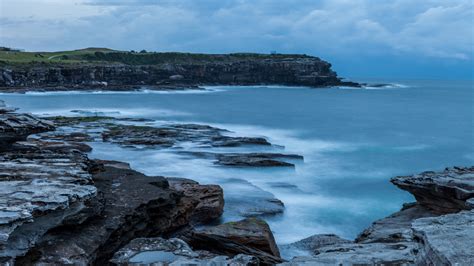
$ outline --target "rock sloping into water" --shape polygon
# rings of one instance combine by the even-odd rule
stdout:
[[[453,167],[447,168],[441,172],[424,172],[420,174],[411,176],[401,176],[390,179],[392,183],[414,195],[417,200],[420,204],[441,214],[456,212],[462,210],[468,210],[473,208],[466,200],[474,197],[474,167]]]
[[[234,256],[240,254],[245,254],[256,257],[263,265],[279,263],[283,261],[280,257],[280,253],[268,224],[263,220],[255,218],[249,218],[236,222],[231,222],[212,227],[205,228],[201,230],[196,230],[184,236],[183,239],[191,245],[195,249],[200,249],[207,250],[213,253],[229,256]]]
[[[224,194],[222,188],[217,185],[200,185],[199,183],[192,180],[181,178],[168,178],[168,180],[170,187],[179,192],[181,192],[187,197],[195,198],[199,204],[195,207],[191,217],[192,223],[206,223],[218,218],[223,214],[224,208]]]
[[[415,195],[418,203],[406,204],[402,210],[376,222],[361,233],[353,243],[342,243],[336,238],[333,244],[326,244],[322,247],[317,246],[311,251],[316,255],[309,257],[297,257],[282,265],[350,265],[354,264],[377,265],[474,265],[474,255],[471,242],[474,230],[474,216],[472,208],[474,171],[474,167],[452,167],[440,172],[424,172],[418,175],[394,177],[391,182]]]

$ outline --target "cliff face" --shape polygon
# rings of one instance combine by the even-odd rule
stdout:
[[[271,84],[301,86],[320,87],[340,85],[356,86],[356,83],[342,82],[335,72],[331,70],[331,64],[316,57],[304,56],[273,57],[269,56],[261,58],[242,58],[238,60],[212,60],[212,56],[208,61],[167,63],[151,65],[131,65],[115,63],[59,64],[46,64],[34,63],[19,65],[8,65],[0,66],[0,87],[9,88],[63,87],[86,86],[108,87],[119,86],[137,86],[146,85],[150,86],[171,85],[193,86],[200,85],[260,85]]]

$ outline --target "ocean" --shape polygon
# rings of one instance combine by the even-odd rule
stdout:
[[[474,165],[474,87],[472,81],[409,80],[405,81],[389,81],[392,85],[380,87],[315,89],[300,87],[262,86],[230,86],[208,87],[202,91],[157,92],[146,90],[131,92],[36,92],[24,94],[0,94],[0,99],[10,106],[20,108],[20,112],[29,112],[40,115],[102,115],[153,119],[156,125],[173,122],[206,124],[230,130],[236,136],[264,136],[274,145],[270,147],[206,148],[205,151],[240,152],[268,151],[304,155],[304,161],[296,162],[296,168],[241,168],[216,166],[209,159],[186,156],[180,151],[204,150],[189,143],[178,149],[134,149],[101,142],[90,143],[94,149],[89,156],[95,158],[128,161],[133,168],[146,174],[189,178],[205,184],[220,184],[224,189],[226,207],[221,222],[240,219],[239,204],[254,200],[256,195],[275,196],[285,204],[285,213],[265,217],[280,244],[290,243],[318,233],[334,233],[346,238],[353,238],[374,221],[399,210],[403,203],[415,201],[410,194],[397,188],[388,181],[392,176],[413,174],[428,170],[440,170],[451,165]]]

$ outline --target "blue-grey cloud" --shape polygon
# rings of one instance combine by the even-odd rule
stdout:
[[[406,0],[383,1],[361,0],[202,0],[85,0],[70,1],[50,0],[31,0],[1,1],[0,11],[0,16],[2,44],[17,47],[35,50],[53,50],[92,46],[105,46],[125,50],[136,49],[222,53],[239,51],[264,52],[275,50],[280,52],[312,54],[337,61],[341,58],[390,58],[398,60],[405,58],[417,58],[421,60],[444,60],[472,64],[474,43],[472,22],[474,14],[474,3],[470,0],[422,0],[418,1]]]

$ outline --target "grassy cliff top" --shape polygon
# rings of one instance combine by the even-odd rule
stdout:
[[[47,52],[29,52],[6,49],[0,49],[0,63],[19,65],[34,63],[46,63],[63,65],[64,64],[111,64],[115,63],[131,65],[155,65],[167,63],[197,63],[220,62],[229,62],[242,60],[261,59],[309,58],[316,58],[307,55],[285,54],[267,54],[245,53],[219,54],[201,54],[189,53],[167,52],[147,52],[143,50],[139,52],[131,51],[121,51],[104,48],[89,48],[69,51]]]

